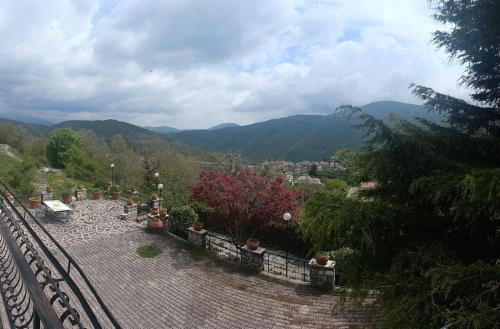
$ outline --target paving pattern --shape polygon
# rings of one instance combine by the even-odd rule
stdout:
[[[142,224],[118,220],[122,205],[116,201],[83,201],[77,203],[72,221],[65,223],[48,223],[44,225],[78,262],[123,328],[246,328],[372,328],[366,307],[342,304],[334,294],[317,292],[307,285],[272,280],[261,276],[249,275],[229,265],[223,265],[199,253],[194,252],[176,239],[146,232]],[[142,245],[152,245],[159,253],[156,257],[147,259],[137,255],[136,248]]]

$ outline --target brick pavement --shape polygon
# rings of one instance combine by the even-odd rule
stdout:
[[[110,214],[99,220],[97,215],[90,224],[92,234],[80,234],[80,238],[70,222],[66,230],[59,225],[45,225],[58,240],[66,232],[72,232],[72,238],[61,239],[63,245],[75,258],[94,285],[112,312],[124,328],[273,328],[364,328],[363,323],[367,323],[367,315],[363,307],[341,304],[337,296],[317,292],[307,285],[271,280],[262,276],[248,275],[231,266],[224,266],[187,248],[173,238],[147,233],[142,225],[116,219],[112,211],[118,206],[111,201],[101,201],[98,207],[90,207],[91,201],[87,201],[79,205],[89,212],[93,210],[101,214],[103,209],[108,209]],[[160,252],[158,256],[147,260],[136,254],[136,247],[144,244],[151,245]],[[83,223],[75,221],[79,226]]]

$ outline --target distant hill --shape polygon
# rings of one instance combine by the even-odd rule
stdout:
[[[328,115],[298,115],[261,122],[245,126],[236,126],[213,130],[201,130],[181,131],[171,136],[183,142],[208,150],[224,152],[232,151],[239,152],[249,159],[259,161],[267,159],[296,161],[307,160],[320,160],[333,154],[340,148],[345,147],[357,148],[363,145],[362,136],[363,132],[353,127],[356,122],[348,120],[346,115],[342,113],[335,113]],[[361,109],[377,118],[382,119],[386,118],[388,114],[392,113],[404,119],[414,121],[416,115],[434,121],[440,121],[439,116],[427,112],[422,106],[397,102],[383,101],[368,104]]]
[[[178,132],[181,130],[179,129],[167,126],[160,126],[154,127],[148,126],[144,126],[145,129],[158,133],[165,134]]]
[[[231,127],[235,127],[239,126],[238,124],[234,123],[222,123],[215,126],[208,128],[208,130],[215,130],[225,128]]]

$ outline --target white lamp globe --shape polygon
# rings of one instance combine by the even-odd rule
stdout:
[[[159,183],[161,184],[158,184],[158,189],[161,190],[163,189],[163,184]]]
[[[115,164],[113,163],[111,163],[110,166],[112,168],[114,168]]]
[[[157,171],[155,174],[154,172],[154,177],[157,178],[159,177],[159,173]]]
[[[287,212],[283,214],[283,218],[285,221],[289,221],[291,218],[292,217],[290,213]]]

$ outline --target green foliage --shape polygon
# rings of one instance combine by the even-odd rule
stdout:
[[[34,160],[26,158],[21,162],[17,164],[10,167],[6,174],[4,178],[6,182],[17,194],[26,196],[27,195],[31,195],[35,193],[35,188],[33,182],[36,172],[37,168],[37,164]]]
[[[145,258],[152,258],[158,255],[159,253],[155,248],[149,245],[142,245],[137,247],[136,252],[140,257]]]
[[[47,158],[52,165],[57,168],[65,168],[67,164],[81,157],[82,153],[81,149],[83,145],[83,141],[80,135],[73,130],[66,128],[62,128],[54,131],[51,135],[51,137],[47,146]]]
[[[176,223],[176,225],[187,227],[198,221],[199,216],[198,215],[190,206],[186,205],[182,206],[177,206],[172,208],[170,212],[170,216]]]

